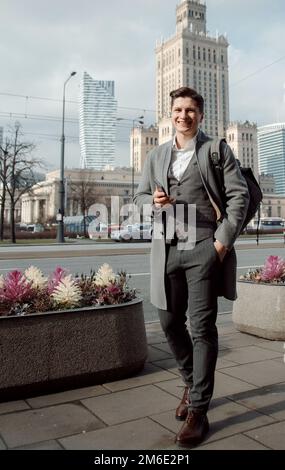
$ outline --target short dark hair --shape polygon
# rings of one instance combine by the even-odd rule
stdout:
[[[191,88],[187,87],[181,87],[177,89],[170,92],[171,102],[171,109],[172,109],[174,102],[174,100],[180,97],[188,97],[194,100],[196,103],[199,109],[200,113],[204,113],[204,98],[195,90]]]

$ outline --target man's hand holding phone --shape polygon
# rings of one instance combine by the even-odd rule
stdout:
[[[155,179],[154,181],[156,185],[156,188],[153,194],[153,201],[154,203],[156,208],[160,208],[167,205],[172,204],[173,204],[174,200],[174,199],[168,196],[164,188],[160,183],[160,182]]]

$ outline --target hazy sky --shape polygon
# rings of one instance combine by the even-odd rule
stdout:
[[[79,167],[78,121],[78,96],[79,82],[84,70],[96,80],[115,80],[115,92],[119,107],[117,116],[132,119],[144,113],[146,123],[155,122],[155,50],[156,40],[173,36],[175,32],[175,10],[178,0],[58,0],[1,0],[0,59],[1,63],[0,84],[0,126],[5,127],[16,120],[22,122],[25,139],[36,143],[38,155],[46,159],[54,168],[59,166],[63,82],[74,69],[78,74],[67,84],[66,97],[75,103],[66,102],[66,141],[65,164],[69,167]],[[213,37],[218,29],[220,34],[226,33],[229,42],[230,106],[230,120],[252,120],[259,125],[285,121],[285,32],[284,0],[207,0],[207,28]],[[120,121],[118,129],[116,156],[116,165],[129,165],[129,122]]]

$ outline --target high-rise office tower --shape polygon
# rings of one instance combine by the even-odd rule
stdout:
[[[275,184],[275,194],[285,195],[285,123],[278,123],[258,127],[258,145],[259,167],[260,174],[261,173],[269,174],[274,176]]]
[[[206,29],[206,6],[199,1],[181,0],[176,9],[176,34],[165,42],[161,41],[156,48],[156,100],[157,122],[170,116],[170,101],[169,92],[182,86],[189,86],[201,93],[205,100],[205,117],[201,127],[210,135],[224,137],[229,120],[228,59],[227,49],[229,44],[223,35],[209,36]]]
[[[257,139],[257,127],[255,123],[251,123],[248,121],[243,122],[233,122],[229,124],[226,135],[228,144],[229,144],[235,155],[240,161],[241,165],[244,167],[250,167],[252,170],[257,180],[258,180],[258,162]]]
[[[84,72],[82,82],[81,80],[79,108],[80,152],[81,152],[80,163],[81,168],[94,169],[99,170],[104,169],[105,166],[114,164],[114,158],[116,131],[116,123],[117,103],[114,96],[114,81],[110,81],[94,80],[88,73]]]

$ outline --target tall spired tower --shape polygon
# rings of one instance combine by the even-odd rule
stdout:
[[[158,43],[155,51],[156,55],[156,101],[157,123],[164,122],[169,130],[170,102],[169,92],[182,86],[188,86],[197,90],[205,98],[205,115],[202,128],[208,135],[224,137],[229,120],[229,96],[228,73],[228,42],[224,35],[217,35],[213,38],[207,33],[206,24],[206,4],[199,1],[183,0],[176,7],[176,34],[166,41],[162,40]]]

